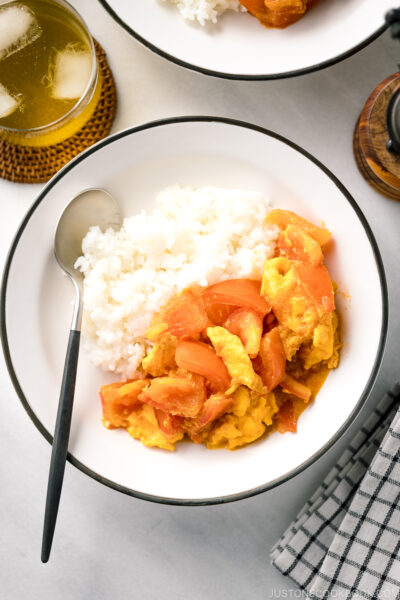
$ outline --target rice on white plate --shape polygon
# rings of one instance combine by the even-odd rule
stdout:
[[[245,12],[246,10],[238,0],[168,0],[173,4],[175,4],[184,18],[192,21],[196,20],[203,26],[208,20],[213,23],[217,23],[217,17],[221,15],[228,10],[241,11]]]
[[[84,273],[84,318],[83,331],[86,349],[92,362],[106,370],[120,374],[122,378],[131,378],[151,345],[145,338],[145,333],[154,314],[176,293],[192,285],[206,286],[225,279],[240,278],[262,279],[264,260],[273,256],[278,232],[276,226],[265,224],[265,218],[270,210],[268,199],[258,192],[206,187],[195,189],[188,187],[171,186],[159,193],[153,210],[126,218],[120,231],[109,230],[103,234],[98,227],[91,228],[85,237],[82,246],[83,255],[75,265]]]

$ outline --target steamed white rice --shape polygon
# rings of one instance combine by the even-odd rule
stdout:
[[[83,256],[76,263],[84,275],[84,337],[87,351],[92,362],[106,370],[118,373],[124,378],[131,378],[148,348],[144,335],[154,314],[178,291],[195,284],[205,286],[228,278],[246,278],[261,279],[264,261],[274,254],[277,228],[263,223],[270,208],[269,202],[261,193],[208,187],[196,189],[174,186],[165,189],[156,197],[155,209],[125,219],[121,230],[102,233],[98,227],[91,228],[82,243]]]
[[[185,19],[193,21],[197,20],[203,26],[208,20],[216,24],[218,15],[219,16],[228,10],[241,11],[245,11],[245,9],[238,0],[169,0],[171,3],[176,5],[182,15]]]

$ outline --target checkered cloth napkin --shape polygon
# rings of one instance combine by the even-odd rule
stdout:
[[[396,384],[384,397],[321,485],[300,512],[295,520],[272,550],[271,555],[272,564],[298,584],[308,598],[333,598],[359,600],[400,600],[400,384]]]

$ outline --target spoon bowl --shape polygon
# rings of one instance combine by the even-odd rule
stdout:
[[[118,205],[112,196],[104,190],[93,188],[84,191],[73,199],[65,209],[61,216],[56,230],[54,248],[56,259],[61,268],[72,277],[82,279],[82,274],[74,266],[76,261],[82,253],[82,241],[91,226],[97,225],[103,231],[109,228],[117,229],[121,227],[121,217]]]

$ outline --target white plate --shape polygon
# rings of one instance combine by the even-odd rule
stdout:
[[[349,56],[363,47],[385,30],[384,15],[394,4],[392,0],[323,0],[298,22],[284,30],[268,29],[260,25],[257,19],[245,13],[226,12],[218,21],[217,25],[210,24],[204,26],[184,20],[175,5],[159,0],[100,0],[104,7],[126,30],[152,50],[181,65],[207,74],[240,79],[265,79],[286,77],[323,68]]]
[[[113,377],[91,366],[82,348],[79,366],[70,444],[71,462],[93,477],[123,492],[161,502],[190,503],[222,502],[249,496],[274,486],[299,472],[325,451],[353,419],[370,389],[382,356],[387,324],[387,295],[381,259],[370,229],[355,202],[329,171],[300,148],[271,132],[243,123],[207,117],[196,117],[161,121],[121,132],[101,142],[75,159],[50,181],[26,217],[12,246],[5,270],[2,291],[1,321],[3,345],[9,370],[18,394],[37,427],[49,441],[54,427],[61,377],[71,315],[73,292],[72,285],[57,266],[53,253],[53,240],[57,222],[66,204],[84,188],[103,187],[112,193],[127,216],[149,206],[160,189],[171,184],[209,185],[256,190],[269,194],[274,206],[291,209],[316,222],[324,221],[334,235],[335,243],[327,261],[331,273],[344,295],[339,294],[338,301],[344,320],[344,344],[340,367],[330,374],[316,401],[301,416],[297,435],[273,433],[268,438],[235,452],[224,450],[211,451],[190,443],[179,445],[175,453],[146,448],[122,430],[107,431],[102,425],[98,388]]]

